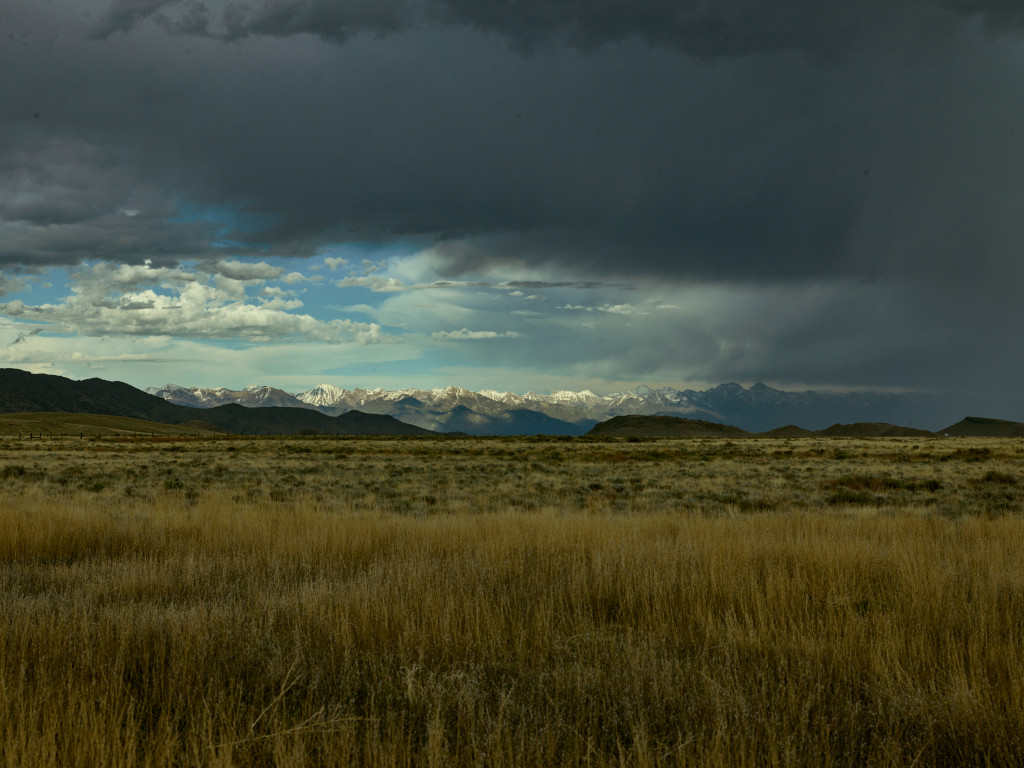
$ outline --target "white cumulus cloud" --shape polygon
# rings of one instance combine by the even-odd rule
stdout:
[[[166,336],[195,339],[237,340],[262,343],[275,340],[300,339],[325,342],[370,344],[389,340],[387,335],[377,323],[363,323],[345,319],[320,320],[310,315],[292,312],[303,304],[270,287],[258,298],[249,298],[244,288],[278,276],[283,271],[262,263],[217,262],[215,273],[158,267],[149,264],[113,266],[105,262],[81,268],[71,274],[71,294],[59,303],[32,305],[18,299],[0,305],[0,313],[24,321],[43,324],[47,331],[82,336]]]
[[[503,338],[516,338],[520,336],[519,332],[509,331],[504,332],[486,331],[472,331],[467,328],[463,328],[459,330],[447,331],[438,331],[431,334],[433,338],[444,340],[473,340]]]

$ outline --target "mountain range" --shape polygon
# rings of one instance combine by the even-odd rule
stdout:
[[[294,394],[270,386],[256,385],[239,390],[190,387],[172,384],[146,391],[170,402],[202,409],[236,403],[250,407],[281,406],[314,410],[334,416],[353,410],[384,415],[433,431],[457,431],[478,435],[545,434],[582,435],[599,422],[625,415],[672,416],[731,424],[750,432],[763,432],[785,424],[797,424],[808,430],[822,429],[837,422],[885,422],[907,426],[930,424],[933,429],[949,423],[963,413],[931,395],[869,392],[823,393],[814,391],[788,392],[759,383],[747,388],[731,382],[706,390],[639,387],[630,391],[599,395],[589,390],[518,394],[494,390],[475,391],[455,386],[433,389],[343,389],[328,383]]]
[[[812,392],[788,393],[758,384],[748,389],[732,383],[701,392],[643,388],[604,397],[588,391],[521,395],[492,391],[475,392],[456,387],[427,390],[342,390],[327,384],[295,395],[271,387],[255,386],[241,390],[192,388],[170,385],[146,393],[127,384],[94,378],[80,381],[14,369],[0,369],[0,413],[98,414],[144,420],[205,431],[245,434],[417,435],[444,433],[489,434],[569,434],[735,436],[747,434],[788,437],[814,434],[828,436],[925,436],[933,433],[872,418],[849,419],[845,414],[916,405],[908,396],[875,394],[827,395]],[[1024,437],[1024,423],[971,417],[937,431],[940,435]],[[811,415],[831,405],[829,427],[811,430],[792,422],[812,423]],[[725,421],[724,414],[757,413],[743,426]],[[789,425],[760,430],[746,425],[771,420]],[[802,412],[804,419],[781,420],[779,414]],[[566,416],[574,420],[560,419],[550,413]]]

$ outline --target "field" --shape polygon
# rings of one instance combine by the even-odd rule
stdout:
[[[0,761],[7,766],[625,765],[646,766],[971,766],[1024,764],[1024,441],[1017,439],[567,439],[104,437],[28,440],[11,433],[0,441]]]
[[[0,413],[0,435],[21,439],[60,440],[99,436],[206,436],[224,433],[206,424],[196,422],[188,424],[166,424],[133,418],[94,414],[32,412],[28,413]]]

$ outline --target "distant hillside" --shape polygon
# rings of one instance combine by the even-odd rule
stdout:
[[[556,419],[539,412],[526,409],[496,409],[490,413],[477,411],[461,404],[448,408],[430,406],[408,395],[396,401],[388,408],[389,414],[407,423],[443,432],[459,432],[472,435],[581,435],[594,423],[589,421],[584,425],[578,425]],[[379,404],[371,404],[370,408],[379,407]]]
[[[856,423],[852,424],[835,424],[823,430],[816,431],[814,434],[818,436],[835,437],[933,437],[934,433],[924,430],[897,426],[886,423]]]
[[[586,434],[592,436],[661,436],[684,437],[735,437],[748,436],[750,433],[733,426],[698,420],[667,416],[648,416],[631,415],[618,416],[596,425]]]
[[[780,427],[764,432],[758,433],[758,436],[765,437],[780,437],[784,438],[813,436],[815,432],[793,425],[788,425]]]
[[[384,415],[376,415],[353,411],[334,417],[307,408],[248,408],[235,404],[202,409],[176,405],[120,382],[111,382],[96,378],[77,382],[60,376],[29,373],[16,369],[0,369],[0,413],[45,412],[100,414],[133,418],[169,424],[182,424],[199,420],[231,433],[242,434],[293,434],[304,430],[339,435],[420,435],[437,434]]]
[[[225,434],[224,430],[199,421],[195,421],[178,424],[167,424],[128,417],[94,414],[30,412],[0,415],[0,435],[34,435],[57,436],[134,435],[138,434],[166,436],[187,435],[206,435]]]
[[[969,416],[957,423],[939,431],[937,434],[960,437],[1024,437],[1024,423],[987,418]]]
[[[510,409],[494,415],[479,414],[463,406],[456,406],[445,416],[437,420],[448,431],[461,431],[468,434],[485,435],[581,435],[586,428],[550,417],[542,413],[526,409]]]
[[[825,430],[809,431],[793,425],[789,425],[760,433],[749,433],[735,426],[670,416],[619,416],[598,424],[586,434],[593,436],[737,437],[798,437],[811,436],[834,437],[933,437],[934,433],[911,428],[882,423],[835,424]],[[1013,422],[1001,422],[1008,425]]]

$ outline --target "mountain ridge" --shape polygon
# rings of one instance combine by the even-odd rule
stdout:
[[[754,431],[713,419],[695,419],[666,413],[628,414],[597,420],[562,421],[538,410],[507,407],[485,393],[500,394],[511,403],[549,402],[563,407],[568,394],[581,395],[580,400],[646,402],[650,408],[662,407],[666,401],[690,403],[690,395],[667,387],[657,390],[642,386],[631,392],[609,396],[564,391],[548,396],[529,393],[529,397],[494,391],[476,392],[456,386],[425,390],[347,390],[321,385],[300,395],[314,392],[328,400],[354,396],[370,407],[364,410],[351,408],[330,414],[301,400],[305,408],[290,405],[300,397],[265,385],[252,385],[241,390],[188,388],[170,384],[147,393],[125,383],[94,378],[76,381],[59,376],[0,368],[0,413],[83,413],[135,418],[166,424],[205,424],[219,430],[243,434],[291,434],[295,433],[425,435],[449,432],[498,435],[535,434],[567,435],[610,434],[624,418],[634,434],[670,434],[796,436],[985,436],[1024,437],[1024,423],[972,416],[933,432],[876,420],[830,421],[829,426],[813,431],[793,424]],[[758,383],[748,389],[729,382],[700,394],[768,400],[788,399],[789,394]],[[169,397],[207,404],[198,406],[174,403]],[[399,412],[404,420],[389,413],[372,413],[370,408]],[[212,403],[234,398],[235,402]]]
[[[332,417],[312,409],[284,407],[247,408],[237,403],[230,403],[201,410],[176,404],[123,383],[94,378],[78,381],[48,374],[33,374],[17,369],[0,369],[0,413],[44,412],[97,414],[127,417],[168,424],[180,424],[199,421],[236,434],[291,434],[305,430],[329,434],[371,435],[376,434],[399,435],[432,434],[427,430],[404,423],[390,416],[352,411]]]
[[[678,417],[629,415],[616,417],[596,425],[586,435],[596,437],[778,437],[782,438],[817,437],[840,437],[861,438],[884,437],[1024,437],[1024,423],[977,417],[967,417],[960,422],[945,429],[934,432],[885,423],[865,422],[846,424],[836,423],[825,429],[811,431],[789,425],[757,433],[749,432],[734,426]]]
[[[560,390],[547,395],[531,391],[521,394],[499,389],[472,390],[454,385],[429,389],[403,388],[394,390],[354,388],[350,391],[325,382],[305,391],[292,394],[271,387],[253,386],[240,390],[190,388],[173,385],[147,390],[179,404],[201,407],[234,402],[253,407],[272,405],[312,408],[333,416],[352,409],[390,415],[435,431],[444,429],[452,409],[461,404],[482,417],[469,426],[472,434],[511,434],[508,429],[520,429],[522,434],[530,434],[528,423],[561,434],[582,434],[595,424],[620,415],[673,416],[734,425],[751,432],[764,432],[786,423],[805,429],[823,429],[835,423],[929,424],[935,428],[960,416],[965,410],[942,407],[937,397],[927,394],[899,394],[879,392],[822,393],[814,390],[794,391],[776,390],[760,381],[747,388],[735,382],[727,382],[703,391],[641,385],[632,390],[600,395],[586,388],[578,392]],[[525,411],[544,415],[557,422],[539,420]],[[419,405],[408,403],[410,397]]]

